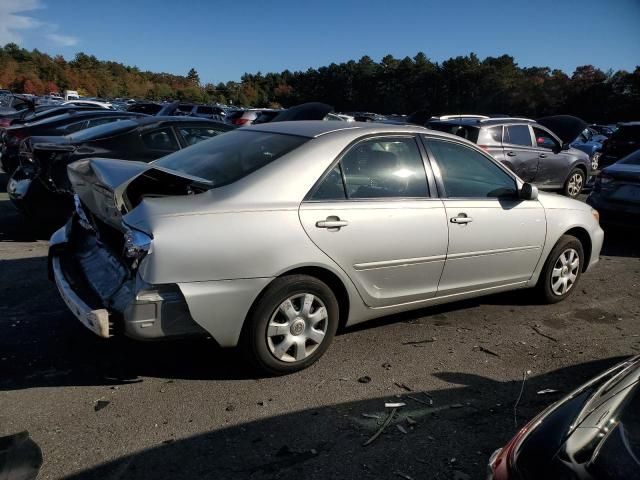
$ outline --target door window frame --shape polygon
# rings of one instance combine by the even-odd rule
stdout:
[[[478,153],[505,173],[514,183],[516,194],[513,198],[513,200],[520,200],[518,193],[520,191],[521,183],[511,170],[497,160],[475,145],[471,145],[448,138],[430,134],[420,134],[421,140],[427,153],[436,182],[438,188],[439,198],[443,200],[472,201],[482,200],[495,202],[498,201],[512,200],[510,197],[448,197],[446,191],[441,172],[437,161],[437,157],[433,152],[429,146],[429,141],[432,140],[447,142],[466,148]]]
[[[431,165],[429,161],[428,154],[420,138],[420,134],[416,134],[407,132],[386,132],[366,135],[359,137],[348,144],[337,156],[314,184],[304,198],[302,203],[324,203],[347,202],[389,202],[426,200],[424,201],[439,200],[436,179],[434,173],[431,169]],[[344,170],[341,163],[342,159],[354,148],[359,144],[370,140],[394,138],[399,138],[412,139],[416,144],[426,176],[428,191],[428,195],[424,197],[389,197],[367,198],[349,198],[346,180]],[[343,199],[313,199],[313,196],[329,174],[334,170],[337,165],[340,165],[340,169],[345,196]]]
[[[173,125],[168,125],[155,125],[144,130],[139,133],[140,142],[144,150],[154,152],[169,152],[171,153],[186,148],[182,146],[182,145]],[[164,130],[169,129],[178,148],[175,150],[168,150],[153,148],[148,147],[143,138],[143,136],[152,133],[157,130]]]
[[[516,123],[507,123],[503,125],[503,140],[502,145],[512,148],[538,148],[535,140],[536,140],[534,136],[533,131],[530,124]],[[509,127],[513,127],[516,126],[523,126],[528,128],[530,140],[530,144],[529,146],[511,143],[509,142],[504,142],[505,137],[505,133]]]

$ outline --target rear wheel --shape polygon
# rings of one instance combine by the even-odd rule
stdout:
[[[303,275],[292,275],[276,279],[265,291],[255,305],[247,320],[241,341],[243,349],[251,362],[263,372],[272,375],[281,375],[294,372],[305,368],[317,361],[327,349],[337,329],[339,312],[337,300],[331,289],[321,281],[314,277]]]
[[[564,195],[573,198],[577,197],[581,192],[584,186],[586,176],[583,170],[579,168],[573,169],[565,183],[563,191]]]
[[[538,283],[538,288],[543,301],[547,303],[555,303],[565,299],[574,291],[581,275],[584,262],[584,252],[581,242],[576,238],[570,235],[563,235],[558,242],[549,255],[546,261]]]

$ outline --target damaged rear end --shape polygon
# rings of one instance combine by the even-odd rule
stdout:
[[[73,163],[68,168],[69,179],[75,192],[75,213],[66,225],[53,234],[50,242],[49,259],[50,274],[66,304],[82,324],[101,337],[123,334],[138,339],[148,339],[207,334],[192,318],[179,286],[174,284],[152,285],[145,282],[139,272],[141,264],[153,253],[153,234],[139,226],[133,228],[126,223],[123,217],[148,196],[187,195],[207,190],[206,182],[155,167],[146,163],[105,159],[89,159]]]

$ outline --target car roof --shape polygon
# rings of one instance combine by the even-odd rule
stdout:
[[[229,126],[229,125],[223,122],[218,121],[205,118],[198,117],[184,116],[154,116],[150,115],[148,116],[143,116],[135,119],[140,126],[145,125],[157,123],[159,124],[162,123],[204,123]]]
[[[336,122],[320,120],[305,120],[303,121],[288,121],[267,123],[242,127],[242,130],[268,132],[287,134],[311,138],[315,138],[329,133],[350,130],[357,130],[359,134],[365,134],[381,132],[389,133],[390,132],[407,133],[420,132],[424,133],[428,131],[425,127],[414,125],[396,125],[367,122]]]
[[[537,122],[532,119],[513,117],[500,117],[502,118],[497,118],[475,119],[471,118],[436,120],[432,120],[426,123],[456,125],[473,126],[477,127],[494,126],[510,124],[521,124],[525,125],[536,124]]]

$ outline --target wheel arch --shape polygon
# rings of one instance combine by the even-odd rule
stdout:
[[[338,329],[343,328],[346,324],[349,316],[351,304],[348,291],[342,279],[329,269],[319,266],[308,265],[296,267],[281,273],[265,286],[255,299],[249,309],[245,318],[243,329],[247,322],[246,320],[262,298],[265,292],[276,279],[292,275],[307,275],[318,279],[325,283],[332,291],[336,297],[339,309],[339,318]]]
[[[591,238],[587,230],[581,227],[574,227],[563,233],[563,235],[570,235],[578,239],[582,245],[584,253],[584,261],[582,271],[584,272],[587,270],[591,256],[592,250],[592,243]]]

